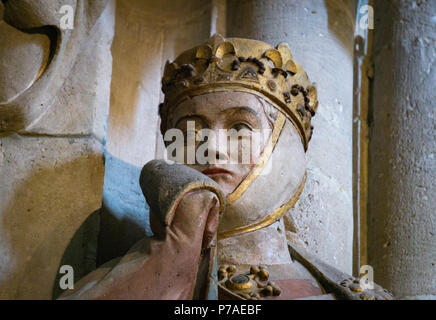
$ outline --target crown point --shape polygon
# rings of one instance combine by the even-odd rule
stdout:
[[[312,109],[316,112],[317,110],[318,105],[317,94],[317,88],[312,83],[307,89],[308,95],[309,100],[310,98],[310,105]]]
[[[173,69],[174,67],[173,68],[174,63],[169,60],[166,60],[165,67],[165,69],[170,68],[168,69]]]
[[[269,49],[264,53],[264,57],[268,58],[270,60],[274,63],[275,68],[281,68],[283,64],[283,62],[281,54],[278,50],[274,49]]]
[[[196,59],[207,59],[211,58],[212,54],[212,49],[210,45],[203,45],[198,48],[196,54]]]
[[[227,54],[232,54],[234,55],[236,53],[233,44],[229,42],[224,42],[220,44],[219,44],[215,52],[215,56],[221,59]]]
[[[221,43],[225,41],[224,37],[220,34],[219,33],[215,33],[215,34],[211,36],[207,42],[209,44],[214,48],[215,48]]]
[[[292,59],[292,53],[288,43],[284,42],[282,42],[277,45],[276,49],[281,53],[282,59],[285,62]]]
[[[294,62],[293,60],[288,60],[286,64],[285,65],[284,69],[287,71],[291,72],[292,74],[296,74],[297,72],[297,66]]]

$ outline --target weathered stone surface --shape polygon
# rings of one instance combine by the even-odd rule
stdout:
[[[105,9],[90,32],[89,38],[81,44],[83,49],[79,54],[69,76],[44,115],[36,122],[27,128],[27,132],[42,134],[94,134],[99,141],[103,141],[109,109],[110,86],[112,67],[111,45],[114,31],[114,3],[110,2]]]
[[[436,294],[436,153],[436,141],[435,136],[436,122],[435,95],[436,71],[435,65],[436,57],[436,2],[432,1],[376,1],[375,13],[374,66],[374,96],[370,137],[370,157],[368,231],[368,263],[374,267],[375,280],[392,291],[397,297],[415,296],[419,299]]]
[[[1,299],[50,299],[61,259],[72,237],[87,217],[101,206],[101,198],[104,168],[101,145],[92,138],[72,138],[26,137],[12,135],[0,139],[0,178],[2,182],[0,189],[0,295]]]
[[[114,41],[112,49],[114,62],[113,67],[113,76],[111,86],[111,102],[110,115],[108,121],[107,150],[111,155],[138,167],[150,160],[154,157],[157,121],[157,107],[159,103],[160,79],[162,60],[162,53],[163,31],[148,24],[146,19],[136,12],[135,7],[122,2],[118,3]]]
[[[103,149],[106,121],[109,105],[111,62],[110,46],[113,33],[114,1],[93,1],[92,4],[82,0],[74,1],[52,1],[46,7],[37,1],[24,0],[19,2],[7,2],[5,12],[6,25],[1,22],[14,40],[0,46],[0,61],[9,59],[8,72],[25,87],[8,103],[0,105],[0,129],[3,133],[0,142],[0,247],[0,297],[12,299],[50,299],[59,293],[59,285],[55,281],[61,264],[73,265],[75,277],[80,277],[94,268],[96,263],[96,243],[99,224],[97,211],[101,206],[104,169]],[[76,10],[74,31],[59,30],[61,42],[57,43],[55,55],[50,59],[45,69],[38,62],[38,53],[31,48],[45,49],[40,39],[45,39],[48,24],[50,29],[57,28],[60,16],[59,11],[62,4],[71,4]],[[33,71],[26,67],[29,63],[42,70],[41,77],[35,80]],[[17,52],[20,47],[13,45],[23,40],[24,48],[29,51],[24,55]],[[2,81],[1,85],[10,90],[15,90],[13,81]],[[47,39],[52,50],[54,39],[48,31]]]
[[[59,20],[62,15],[59,12],[63,5],[68,5],[76,12],[78,1],[80,6],[82,5],[81,0],[53,0],[48,2],[44,0],[23,0],[21,1],[14,1],[8,2],[4,1],[5,5],[4,17],[5,21],[18,28],[23,29],[33,28],[51,25],[59,25]]]
[[[52,1],[48,2],[39,0],[35,1],[25,0],[21,1],[12,1],[4,2],[4,8],[3,12],[4,20],[10,27],[28,34],[47,36],[50,41],[49,50],[49,59],[40,71],[36,80],[34,72],[26,76],[26,85],[16,92],[16,96],[10,96],[8,100],[0,102],[0,131],[11,131],[24,130],[30,126],[32,126],[48,113],[56,96],[66,80],[71,77],[70,73],[76,61],[77,56],[83,49],[88,39],[89,33],[109,0],[97,0],[90,3],[84,0]],[[27,72],[26,67],[30,63],[21,59],[30,59],[31,63],[36,57],[14,55],[10,64],[15,69],[11,69],[7,72],[18,74]],[[62,15],[59,11],[63,5],[68,5],[73,9],[74,17],[73,30],[61,26]],[[3,45],[2,53],[9,52],[11,44]],[[37,37],[32,37],[33,46],[37,45]],[[6,53],[6,57],[0,57],[0,60],[8,58]],[[41,67],[37,62],[36,67]]]
[[[353,1],[321,1],[313,0],[301,2],[292,0],[268,1],[238,1],[229,0],[227,4],[227,36],[250,38],[265,41],[274,45],[284,41],[288,42],[296,61],[303,65],[310,79],[317,84],[319,105],[317,114],[313,119],[314,133],[307,152],[308,166],[308,182],[296,206],[291,212],[296,228],[297,233],[311,251],[328,263],[351,274],[352,264],[353,219],[352,194],[352,99],[353,69],[352,60],[355,5]]]
[[[40,34],[27,34],[16,29],[10,26],[3,21],[0,21],[0,103],[6,103],[13,99],[24,91],[36,81],[46,66],[49,55],[50,41],[47,36]]]

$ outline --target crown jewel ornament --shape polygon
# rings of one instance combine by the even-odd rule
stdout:
[[[176,106],[185,99],[206,93],[224,91],[239,91],[252,93],[265,99],[282,112],[292,121],[298,130],[306,150],[312,134],[311,118],[315,115],[318,105],[316,86],[310,82],[306,73],[300,65],[293,60],[290,48],[287,43],[281,43],[275,48],[266,43],[255,40],[236,38],[224,38],[218,34],[214,34],[206,43],[186,51],[177,57],[174,62],[166,62],[162,84],[162,90],[165,95],[164,101],[158,109],[162,120],[161,129],[163,133],[166,129],[168,113],[171,108]]]

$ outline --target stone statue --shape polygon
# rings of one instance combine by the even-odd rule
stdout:
[[[0,4],[0,181],[0,230],[0,299],[50,299],[62,290],[58,284],[60,264],[74,265],[75,276],[90,272],[95,258],[90,254],[88,259],[75,259],[83,255],[86,246],[71,250],[67,248],[75,234],[84,224],[94,236],[97,232],[98,224],[85,222],[91,213],[101,208],[104,173],[103,143],[106,120],[109,109],[110,75],[112,64],[110,49],[113,35],[113,17],[114,1],[102,0],[28,0],[12,1],[2,0]],[[59,240],[52,240],[59,235]]]
[[[51,1],[39,0],[24,0],[20,1],[3,1],[0,5],[0,66],[1,79],[0,84],[0,132],[28,130],[47,113],[67,78],[71,76],[70,72],[78,56],[89,37],[89,33],[108,2],[107,0],[88,1],[80,0],[55,0]],[[62,28],[60,22],[62,14],[59,10],[63,7],[70,8],[72,16],[70,22],[75,21],[70,28]]]
[[[107,263],[80,281],[72,292],[62,298],[105,299],[131,298],[144,299],[340,299],[394,299],[390,293],[373,283],[365,283],[327,265],[306,251],[298,240],[290,210],[298,200],[305,183],[305,153],[312,134],[311,118],[315,115],[318,105],[316,89],[301,66],[294,61],[287,43],[281,43],[275,48],[260,41],[232,38],[228,40],[217,34],[204,44],[182,53],[173,63],[167,63],[162,81],[165,100],[160,106],[161,130],[165,138],[169,154],[171,142],[166,134],[171,129],[179,129],[185,139],[183,159],[187,164],[172,164],[162,160],[155,160],[145,165],[141,174],[140,183],[150,209],[150,223],[155,236],[149,244],[145,239],[136,244],[124,257]],[[205,129],[216,134],[207,138],[206,162],[197,159],[204,136],[191,145],[187,142]],[[266,132],[255,148],[249,149],[249,161],[241,161],[246,145],[253,145],[255,132]],[[228,153],[229,136],[222,131],[247,133],[236,137],[236,153]],[[187,160],[191,150],[197,151],[194,161]]]

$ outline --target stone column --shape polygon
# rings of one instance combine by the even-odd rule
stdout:
[[[227,37],[245,37],[264,41],[274,45],[284,41],[289,43],[295,60],[305,68],[311,80],[317,84],[320,103],[317,116],[313,118],[314,134],[307,153],[308,167],[308,180],[302,195],[296,206],[291,212],[297,233],[310,250],[329,263],[348,273],[352,273],[353,238],[352,169],[353,60],[352,62],[355,6],[354,1],[334,0],[325,1],[313,0],[302,1],[290,0],[278,0],[272,1],[250,0],[245,1],[227,0]]]
[[[369,264],[374,267],[375,281],[392,291],[397,297],[412,296],[436,295],[436,141],[435,137],[436,121],[436,92],[434,87],[436,82],[435,60],[436,56],[436,1],[411,1],[393,0],[391,1],[375,1],[374,75],[372,117],[370,128],[368,252]]]

